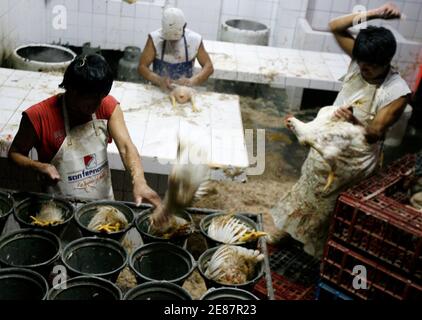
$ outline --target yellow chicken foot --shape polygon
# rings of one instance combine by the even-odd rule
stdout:
[[[324,192],[327,191],[332,184],[334,180],[334,178],[335,176],[333,171],[331,170],[330,170],[327,180],[327,182],[323,189]]]
[[[197,112],[201,111],[197,108],[193,97],[191,97],[190,101],[191,99],[192,108],[192,112]]]
[[[239,239],[240,242],[246,242],[255,240],[259,238],[260,237],[268,235],[268,233],[259,231],[251,231],[253,232],[248,232]]]
[[[175,96],[171,95],[170,97],[171,99],[173,109],[174,108],[176,108],[176,100]]]
[[[109,233],[114,232],[116,232],[120,230],[120,225],[121,224],[117,223],[114,225],[113,225],[109,223],[107,224],[101,225],[97,227],[97,231],[105,231]]]
[[[44,227],[49,225],[51,223],[43,220],[41,220],[33,216],[30,216],[31,220],[32,218],[32,222],[35,226],[36,225]]]

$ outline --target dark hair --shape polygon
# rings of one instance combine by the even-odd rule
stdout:
[[[368,26],[369,27],[360,31],[356,39],[353,50],[353,57],[358,61],[381,65],[389,65],[396,51],[397,45],[395,38],[392,32],[384,27]]]
[[[64,74],[63,82],[58,86],[65,89],[71,88],[82,94],[102,94],[106,95],[110,92],[113,82],[113,75],[110,67],[106,60],[100,54],[90,54],[86,55],[81,55],[75,58],[67,68]]]

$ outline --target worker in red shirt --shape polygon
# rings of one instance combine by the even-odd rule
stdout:
[[[109,94],[113,81],[113,76],[109,65],[101,55],[95,54],[78,56],[66,69],[61,87],[65,89],[65,93],[53,96],[29,108],[23,112],[20,126],[9,151],[9,158],[18,165],[30,168],[42,174],[48,192],[81,198],[98,199],[114,199],[111,181],[111,174],[107,157],[107,145],[114,139],[125,167],[130,173],[132,178],[134,202],[139,205],[144,199],[156,206],[160,206],[160,197],[148,185],[145,179],[140,157],[130,137],[124,121],[123,113],[117,100]],[[29,152],[34,146],[38,153],[38,161],[28,158]]]

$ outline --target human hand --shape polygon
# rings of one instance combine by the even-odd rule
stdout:
[[[136,206],[139,206],[142,202],[143,199],[145,199],[156,207],[160,207],[161,205],[161,200],[158,194],[152,189],[148,186],[146,182],[141,182],[139,183],[135,183],[133,186],[133,196]]]
[[[183,77],[177,80],[175,80],[175,83],[179,85],[191,87],[195,85],[195,84],[192,78],[187,78]]]
[[[391,3],[387,3],[378,8],[372,10],[372,14],[376,17],[378,18],[387,20],[392,19],[400,18],[401,16],[400,10],[395,4]]]
[[[167,213],[162,205],[159,205],[161,206],[155,208],[155,209],[149,218],[151,226],[158,229],[162,226],[166,224],[169,220],[170,219],[170,215]]]
[[[339,107],[334,113],[334,118],[345,121],[354,123],[356,119],[353,114],[353,108],[350,106],[341,106],[343,107]]]
[[[43,176],[47,178],[50,182],[57,183],[61,178],[59,173],[54,165],[47,163],[41,163],[40,167],[39,167],[38,171],[43,174]]]
[[[173,85],[171,79],[167,77],[160,77],[159,85],[162,90],[165,91],[171,90],[173,89]]]

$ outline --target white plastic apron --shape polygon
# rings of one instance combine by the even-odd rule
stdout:
[[[111,173],[109,168],[107,155],[108,133],[106,120],[97,120],[95,113],[92,115],[93,120],[85,124],[75,127],[70,130],[67,110],[65,106],[63,97],[62,107],[65,125],[66,137],[57,153],[54,157],[51,162],[57,169],[61,179],[55,186],[49,186],[48,191],[52,193],[59,193],[68,196],[95,199],[114,199],[111,181]]]

